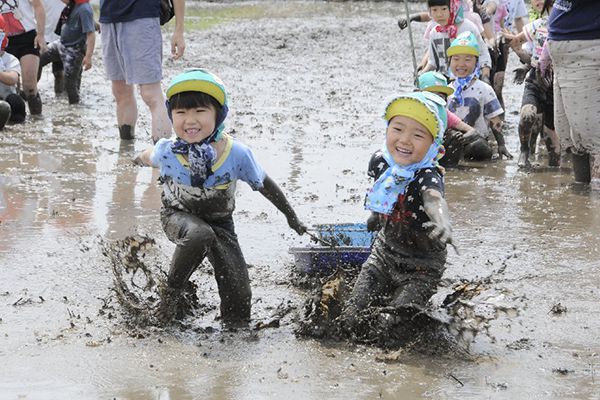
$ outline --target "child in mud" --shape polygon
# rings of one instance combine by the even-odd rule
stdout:
[[[237,181],[242,180],[258,191],[277,207],[287,218],[289,226],[299,234],[306,232],[306,227],[301,223],[279,187],[264,171],[256,161],[250,149],[222,131],[228,110],[227,95],[220,79],[211,73],[201,69],[195,69],[176,76],[167,89],[167,108],[171,117],[176,137],[159,139],[154,148],[140,154],[143,162],[159,168],[163,188],[161,218],[163,228],[168,238],[177,245],[172,260],[166,284],[161,290],[157,317],[163,323],[167,323],[173,319],[178,311],[183,289],[195,270],[207,256],[214,270],[221,300],[220,308],[222,321],[229,324],[247,323],[250,318],[251,304],[251,292],[247,267],[236,236],[232,215],[235,205],[235,193]]]
[[[458,116],[447,109],[447,129],[444,135],[444,143],[445,153],[443,158],[438,162],[445,167],[452,167],[457,166],[462,156],[464,146],[468,144],[479,136],[475,129],[462,121]],[[454,93],[454,89],[449,86],[445,76],[437,72],[429,71],[419,76],[418,81],[418,89],[422,91],[426,91],[437,95],[447,102],[447,97]]]
[[[17,93],[17,84],[19,80],[21,70],[19,60],[11,54],[5,51],[9,40],[4,31],[5,23],[4,18],[0,14],[0,129],[3,129],[7,122],[20,123],[24,122],[26,113],[26,108],[24,100]]]
[[[480,50],[478,41],[471,32],[464,32],[455,39],[447,50],[447,54],[450,60],[450,66],[451,72],[455,79],[451,84],[454,89],[454,93],[449,99],[448,109],[453,112],[467,124],[475,128],[479,135],[463,147],[463,157],[468,160],[480,161],[491,160],[493,153],[492,148],[488,142],[488,121],[491,130],[497,142],[499,157],[505,156],[510,159],[513,157],[506,148],[502,131],[503,122],[500,116],[504,113],[492,87],[479,79],[479,62]]]
[[[526,76],[519,123],[520,154],[517,165],[521,168],[527,168],[531,166],[529,158],[539,131],[543,130],[548,153],[548,166],[560,166],[560,143],[554,128],[554,107],[552,74],[546,74],[541,71],[539,63],[548,34],[547,21],[548,17],[546,16],[535,20],[525,26],[519,34],[515,35],[506,30],[503,35],[529,71]],[[548,3],[549,10],[543,10],[545,0],[532,0],[532,8],[539,12],[552,10],[552,2]],[[528,52],[522,49],[522,43],[527,43]]]
[[[384,144],[372,157],[369,164],[369,175],[376,180],[366,197],[365,207],[372,212],[367,223],[369,230],[379,230],[368,259],[363,265],[341,317],[342,326],[353,335],[360,335],[363,318],[371,306],[387,306],[401,312],[417,311],[425,305],[434,292],[445,268],[447,244],[452,242],[450,220],[444,196],[443,170],[438,165],[438,159],[443,153],[443,137],[447,123],[445,102],[437,96],[427,92],[415,92],[397,96],[388,103],[384,117],[388,124]]]
[[[478,40],[478,46],[482,49],[481,60],[481,78],[489,81],[491,62],[491,58],[478,28],[470,21],[464,19],[464,11],[460,0],[428,0],[429,10],[432,18],[436,23],[432,28],[429,39],[428,52],[428,63],[421,72],[436,71],[448,75],[448,62],[446,52],[452,41],[458,35],[469,31]]]
[[[70,105],[79,103],[80,97],[81,74],[83,70],[89,70],[92,66],[92,59],[95,43],[95,25],[93,17],[93,10],[88,0],[62,0],[66,5],[59,19],[55,33],[60,35],[60,39],[52,42],[48,46],[46,51],[41,53],[38,74],[39,81],[43,67],[52,62],[62,61],[64,69],[64,77],[65,87]]]

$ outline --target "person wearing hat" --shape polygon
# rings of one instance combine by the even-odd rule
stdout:
[[[445,152],[444,157],[440,160],[440,164],[445,168],[457,166],[462,156],[464,146],[475,140],[479,136],[474,128],[465,123],[455,114],[447,109],[447,129],[444,136],[444,144]],[[446,101],[448,97],[454,93],[454,89],[448,85],[446,77],[440,73],[432,71],[419,75],[417,83],[419,90],[436,94]]]
[[[5,25],[5,18],[0,14],[0,129],[3,129],[7,122],[20,123],[24,122],[26,113],[26,107],[25,102],[21,96],[17,94],[17,85],[21,71],[19,60],[14,56],[5,51],[9,41],[8,37],[4,31]]]
[[[451,85],[455,92],[449,98],[448,109],[453,112],[467,124],[475,128],[479,136],[464,147],[463,158],[476,161],[490,160],[493,155],[493,150],[488,141],[490,129],[497,142],[499,157],[505,156],[509,159],[513,158],[506,148],[502,131],[503,122],[501,116],[504,112],[492,87],[479,79],[479,60],[480,50],[478,41],[472,33],[464,32],[454,39],[447,51],[450,62],[451,76],[455,78]]]
[[[448,62],[446,51],[457,35],[469,32],[473,34],[482,49],[481,60],[481,71],[482,79],[488,80],[490,76],[491,58],[484,41],[477,26],[470,21],[464,19],[464,9],[460,0],[428,0],[428,5],[431,16],[435,23],[429,35],[428,54],[428,63],[421,72],[436,71],[448,75]]]
[[[384,118],[387,123],[385,139],[381,149],[374,153],[369,164],[369,176],[375,180],[373,187],[366,193],[365,208],[372,212],[366,224],[369,230],[379,230],[368,259],[363,265],[341,317],[342,326],[354,335],[362,335],[355,330],[360,326],[361,318],[370,306],[388,306],[405,310],[425,305],[435,290],[445,268],[447,244],[452,243],[452,230],[447,205],[444,199],[444,187],[443,170],[438,164],[439,158],[443,156],[443,137],[447,124],[445,102],[437,96],[427,92],[412,92],[393,97],[385,108]]]
[[[224,132],[224,121],[228,112],[227,96],[222,81],[212,73],[201,69],[195,69],[176,76],[167,89],[167,108],[176,137],[160,139],[152,150],[143,154],[145,162],[160,169],[160,180],[163,186],[161,220],[165,235],[176,245],[166,283],[160,292],[160,303],[156,314],[160,323],[167,323],[180,314],[184,289],[191,275],[207,256],[213,268],[221,300],[220,308],[222,321],[226,323],[246,323],[250,319],[251,303],[251,291],[247,268],[235,231],[232,215],[235,205],[235,194],[237,181],[244,181],[254,190],[258,191],[286,216],[289,226],[299,234],[306,233],[306,228],[301,222],[279,187],[265,172],[255,159],[250,149]]]

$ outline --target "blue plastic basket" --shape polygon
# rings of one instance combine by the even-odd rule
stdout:
[[[334,248],[321,244],[313,246],[290,248],[289,252],[294,255],[296,268],[300,272],[309,274],[320,273],[326,274],[332,272],[338,267],[351,268],[355,268],[359,269],[369,256],[376,233],[367,231],[366,224],[362,223],[343,223],[341,224],[324,224],[316,225],[317,236],[321,239],[335,246]]]
[[[319,246],[311,246],[307,247],[302,247],[290,248],[289,252],[294,255],[296,268],[299,272],[308,274],[321,273],[325,274],[333,272],[337,267],[352,268],[360,268],[367,259],[370,254],[370,247],[357,247],[341,246],[334,249],[329,247]]]
[[[315,226],[317,233],[320,238],[337,246],[366,247],[370,247],[375,239],[376,233],[367,231],[367,226],[363,223],[341,223],[339,224],[321,224]]]

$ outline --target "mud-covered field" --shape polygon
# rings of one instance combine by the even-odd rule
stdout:
[[[471,318],[491,321],[463,354],[400,350],[296,337],[297,319],[310,292],[297,283],[290,247],[309,245],[309,238],[297,236],[268,201],[241,184],[234,216],[242,248],[250,267],[253,291],[253,318],[249,329],[224,330],[217,319],[218,297],[210,266],[203,266],[193,277],[201,307],[181,325],[165,329],[137,327],[118,304],[107,246],[134,234],[147,235],[156,241],[152,248],[154,271],[166,270],[173,247],[163,235],[158,216],[160,204],[156,170],[132,166],[131,157],[150,143],[148,110],[141,104],[135,144],[119,144],[109,83],[104,80],[99,45],[92,70],[84,74],[81,105],[68,108],[66,98],[54,98],[50,70],[43,74],[41,86],[45,117],[0,131],[0,399],[251,399],[285,397],[292,399],[348,398],[599,399],[600,268],[600,195],[573,186],[568,161],[559,169],[547,169],[544,150],[539,150],[533,170],[518,170],[516,159],[464,166],[446,173],[446,192],[460,255],[450,249],[442,295],[462,281],[480,283]],[[403,10],[402,3],[241,2],[224,3],[189,3],[186,60],[175,62],[165,57],[165,82],[185,67],[205,66],[220,75],[229,90],[231,112],[226,126],[236,138],[252,147],[260,163],[282,187],[306,224],[365,221],[362,198],[369,183],[365,173],[370,154],[381,145],[385,128],[380,117],[385,97],[411,87],[412,65],[407,31],[399,33],[395,19]],[[507,79],[507,148],[518,156],[517,117],[522,90]],[[424,26],[413,25],[420,57]]]

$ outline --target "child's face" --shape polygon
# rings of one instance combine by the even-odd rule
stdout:
[[[543,8],[544,2],[544,0],[532,0],[531,4],[536,11],[541,12]]]
[[[198,143],[212,134],[215,129],[216,117],[216,110],[211,106],[200,106],[193,108],[179,108],[172,110],[173,128],[177,136],[189,143]]]
[[[477,57],[473,55],[465,54],[458,54],[452,56],[450,62],[450,68],[453,74],[458,77],[463,78],[469,75],[474,72],[477,64]]]
[[[450,11],[449,7],[444,5],[445,6],[434,6],[430,7],[430,13],[433,20],[437,23],[442,26],[446,26],[448,24],[450,16]]]
[[[396,116],[391,119],[386,132],[386,145],[389,152],[395,162],[400,165],[405,166],[420,162],[425,156],[433,142],[433,138],[425,126],[413,119],[405,116]]]

